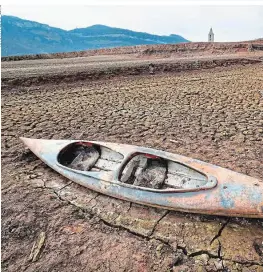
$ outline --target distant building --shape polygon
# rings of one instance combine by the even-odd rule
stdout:
[[[214,34],[212,29],[211,27],[208,35],[208,42],[214,42]]]

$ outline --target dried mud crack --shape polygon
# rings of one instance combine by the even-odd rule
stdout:
[[[222,232],[227,225],[230,221],[230,219],[227,219],[226,221],[219,230],[217,234],[213,238],[210,243],[211,244],[217,239],[220,237]]]
[[[57,84],[50,82],[36,86],[31,82],[30,87],[10,85],[3,86],[2,97],[2,271],[262,271],[263,260],[262,256],[263,222],[256,219],[230,218],[199,215],[168,211],[135,204],[105,196],[77,185],[64,178],[42,163],[20,143],[18,136],[53,139],[72,139],[76,138],[125,143],[152,147],[200,159],[262,179],[263,167],[262,157],[263,153],[263,98],[260,92],[263,88],[262,81],[262,64],[246,64],[177,73],[133,76],[94,81],[87,80]],[[35,262],[29,260],[31,249],[44,231],[45,241]]]
[[[230,221],[228,218],[225,223],[223,223],[217,234],[213,238],[210,243],[211,244],[217,240],[218,244],[218,249],[217,254],[212,253],[206,250],[201,250],[194,252],[188,253],[186,246],[175,245],[164,239],[156,237],[155,238],[153,234],[157,226],[162,219],[165,218],[170,211],[165,211],[161,217],[157,220],[152,229],[148,235],[146,235],[137,231],[134,231],[124,226],[114,223],[119,215],[116,215],[116,217],[109,220],[105,217],[101,216],[92,210],[94,206],[89,207],[89,209],[86,209],[70,201],[65,198],[61,197],[60,192],[64,189],[72,184],[70,181],[69,183],[56,190],[51,187],[46,187],[45,185],[42,187],[35,187],[35,189],[43,189],[50,190],[61,201],[73,206],[76,208],[79,215],[94,221],[99,225],[101,221],[105,225],[116,229],[120,231],[126,231],[131,234],[139,237],[149,242],[158,241],[160,242],[162,247],[168,247],[175,257],[170,266],[169,270],[173,271],[175,267],[182,265],[187,267],[187,269],[190,269],[192,265],[192,261],[201,256],[203,259],[205,254],[209,259],[213,266],[215,266],[215,271],[232,271],[224,265],[225,262],[229,262],[233,265],[242,265],[248,268],[254,266],[261,267],[263,266],[263,262],[248,262],[250,261],[242,262],[234,261],[231,259],[224,258],[221,254],[221,244],[219,238],[224,229]],[[94,197],[89,200],[88,203],[98,197],[98,192]],[[211,263],[208,267],[208,269],[211,269]],[[213,260],[214,258],[216,261],[216,266]],[[178,254],[183,255],[178,258]],[[131,204],[129,208],[130,210]]]

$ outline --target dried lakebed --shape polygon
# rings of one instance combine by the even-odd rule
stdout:
[[[177,74],[127,77],[89,82],[85,81],[58,85],[48,84],[38,86],[3,88],[2,93],[2,265],[3,271],[200,271],[262,271],[263,260],[262,255],[263,226],[261,220],[254,220],[194,215],[151,208],[119,200],[102,195],[72,183],[47,167],[27,150],[19,140],[18,136],[55,139],[70,139],[77,138],[125,143],[152,147],[200,159],[262,179],[263,167],[263,97],[260,91],[263,90],[263,71],[261,63]],[[39,237],[43,237],[39,252],[33,262],[30,256],[33,245],[41,240]]]

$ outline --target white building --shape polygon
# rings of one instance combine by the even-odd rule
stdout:
[[[208,42],[214,42],[214,34],[212,29],[211,27],[208,35]]]

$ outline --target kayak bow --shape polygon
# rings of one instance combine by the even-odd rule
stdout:
[[[194,159],[175,154],[149,148],[121,144],[102,142],[71,140],[52,140],[21,138],[22,142],[38,157],[53,169],[69,179],[92,190],[114,197],[146,205],[185,212],[230,216],[263,218],[263,182],[258,179]]]

